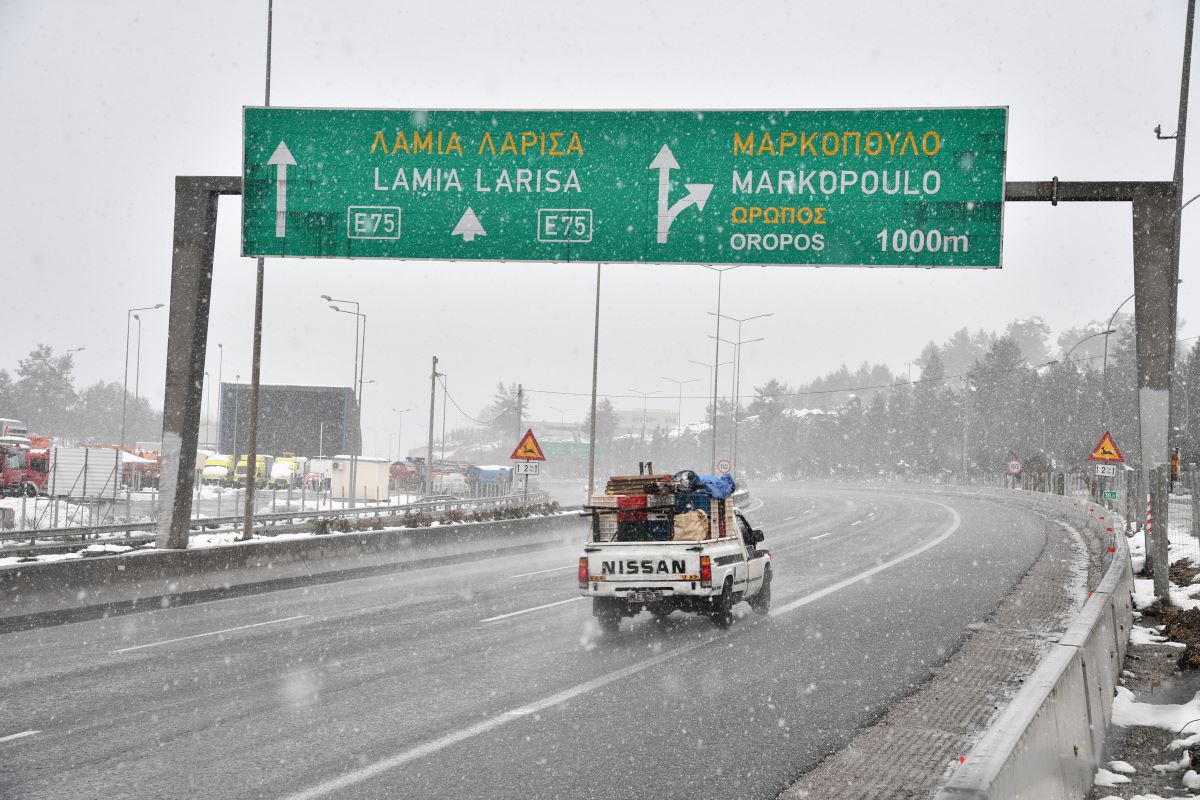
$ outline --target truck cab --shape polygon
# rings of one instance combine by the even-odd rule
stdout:
[[[38,492],[37,486],[29,480],[27,472],[28,445],[14,440],[24,437],[0,436],[0,495],[7,496],[25,495],[33,498]]]
[[[253,480],[256,488],[261,488],[266,485],[273,460],[271,456],[257,455]],[[232,481],[235,486],[247,486],[248,457],[244,455],[238,459],[234,472]]]

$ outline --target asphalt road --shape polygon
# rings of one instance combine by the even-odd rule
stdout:
[[[614,636],[602,636],[575,584],[575,548],[556,548],[0,635],[0,797],[7,798],[461,798],[770,798],[918,685],[956,650],[971,623],[983,621],[1044,546],[1043,521],[1019,510],[972,500],[783,486],[755,489],[763,508],[750,515],[775,555],[774,611],[763,618],[741,603],[732,629],[720,631],[707,619],[675,613],[664,624],[643,613]]]

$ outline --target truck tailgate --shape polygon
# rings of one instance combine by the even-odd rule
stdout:
[[[588,573],[591,581],[609,584],[634,584],[647,585],[678,581],[699,581],[701,551],[699,547],[677,543],[649,544],[624,544],[608,543],[600,547],[590,546],[585,554],[588,560]]]

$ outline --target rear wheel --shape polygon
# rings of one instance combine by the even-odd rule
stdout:
[[[759,593],[748,601],[754,611],[760,614],[768,614],[771,604],[771,589],[772,571],[768,569],[764,575],[762,585]]]
[[[616,633],[619,629],[621,616],[620,611],[616,604],[605,598],[593,598],[593,612],[603,633]]]
[[[733,592],[731,579],[727,579],[724,584],[720,595],[716,599],[711,613],[714,624],[721,628],[729,628],[733,621]]]
[[[26,497],[33,498],[38,495],[38,489],[36,485],[32,483],[26,483],[23,488],[23,492]]]

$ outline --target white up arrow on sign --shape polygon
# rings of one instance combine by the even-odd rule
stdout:
[[[277,200],[276,211],[276,237],[281,238],[285,236],[286,228],[286,194],[287,166],[297,163],[282,139],[274,153],[267,163],[277,167],[276,191]]]
[[[648,168],[659,170],[657,243],[666,244],[669,230],[675,218],[688,206],[694,204],[702,211],[713,189],[714,184],[684,184],[689,193],[674,204],[668,207],[670,187],[670,171],[680,167],[668,145],[664,144]]]
[[[486,232],[472,209],[468,207],[456,225],[452,232],[451,236],[462,235],[464,242],[471,242],[477,236],[485,236]]]

